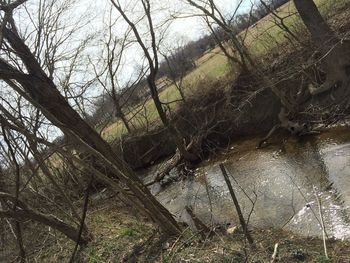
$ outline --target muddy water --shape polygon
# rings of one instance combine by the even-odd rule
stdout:
[[[250,218],[250,226],[266,228],[281,228],[292,231],[304,236],[322,236],[319,207],[321,207],[328,237],[334,237],[338,239],[350,239],[350,133],[345,129],[340,129],[324,133],[319,136],[306,138],[302,141],[288,141],[282,151],[279,143],[260,150],[255,149],[257,138],[243,140],[232,145],[231,149],[212,160],[206,161],[195,171],[195,175],[165,187],[154,185],[151,190],[160,202],[164,204],[176,217],[180,221],[184,221],[192,225],[191,220],[183,208],[187,205],[192,206],[197,216],[207,224],[218,224],[229,223],[237,225],[238,221],[232,201],[218,164],[224,162],[225,166],[231,177],[231,181],[242,209],[246,218]]]

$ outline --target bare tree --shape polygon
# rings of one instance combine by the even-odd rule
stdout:
[[[39,145],[47,140],[38,137],[38,130],[40,127],[40,115],[38,109],[34,117],[19,115],[16,117],[0,104],[0,110],[2,114],[0,117],[0,122],[2,129],[2,134],[5,144],[2,148],[2,157],[9,159],[9,164],[2,173],[2,177],[7,177],[10,182],[15,174],[15,190],[2,184],[0,198],[2,203],[7,205],[1,205],[0,214],[0,218],[10,218],[15,221],[14,228],[20,251],[20,258],[25,260],[24,243],[21,237],[22,233],[20,222],[28,220],[32,220],[43,224],[55,229],[75,241],[78,231],[72,224],[64,222],[62,219],[44,212],[46,203],[43,199],[41,202],[39,208],[29,207],[29,205],[21,199],[19,195],[24,196],[27,200],[35,199],[39,196],[48,199],[48,197],[44,197],[34,185],[34,180],[40,178],[38,171],[39,167],[43,175],[47,177],[52,184],[58,191],[58,195],[66,201],[63,205],[68,205],[73,214],[73,218],[58,204],[54,200],[50,200],[50,203],[59,208],[63,215],[67,216],[72,223],[79,223],[80,217],[77,213],[73,204],[66,193],[58,183],[53,173],[53,169],[48,167],[44,156],[45,152],[39,150]],[[89,235],[84,224],[82,238],[80,244],[88,243]],[[47,183],[41,182],[41,189],[47,194],[54,194]],[[33,167],[35,159],[38,168]],[[26,119],[26,126],[21,122]],[[51,214],[53,209],[48,208]],[[18,101],[19,106],[23,105]],[[28,177],[24,176],[29,173]],[[9,193],[14,191],[14,194]]]
[[[16,213],[18,209],[17,204],[19,199],[21,179],[20,176],[20,166],[17,159],[15,152],[8,138],[7,132],[4,127],[5,126],[1,126],[2,130],[2,135],[7,146],[11,160],[13,164],[15,176],[15,192],[14,201],[12,207],[9,207],[10,211],[14,213]],[[15,220],[14,226],[16,238],[18,244],[19,252],[19,261],[24,263],[25,262],[26,254],[24,248],[22,236],[22,228],[19,220]],[[8,204],[9,203],[3,202],[4,203],[8,206]]]
[[[143,39],[136,24],[131,20],[123,9],[119,1],[110,0],[113,5],[121,15],[125,21],[130,27],[134,34],[137,42],[146,58],[149,68],[149,73],[147,77],[147,81],[150,92],[154,103],[161,121],[166,128],[168,128],[169,132],[173,139],[183,158],[192,161],[197,159],[196,155],[191,153],[187,150],[182,137],[180,133],[177,129],[169,120],[167,116],[166,112],[163,108],[163,104],[160,100],[157,87],[156,82],[159,66],[158,47],[159,43],[156,38],[156,34],[153,20],[152,15],[151,4],[149,0],[142,0],[141,3],[147,26],[150,36],[150,48],[147,47],[146,40]],[[159,36],[160,40],[162,39],[162,36]]]
[[[237,34],[238,33],[233,26],[233,21],[243,1],[241,0],[238,3],[236,8],[229,18],[226,18],[214,0],[205,1],[197,0],[186,0],[188,4],[200,11],[212,33],[214,30],[213,23],[223,29],[225,33],[229,36],[229,40],[231,43],[235,51],[237,51],[239,59],[234,56],[232,56],[231,51],[227,51],[224,45],[219,41],[221,40],[217,38],[219,46],[224,52],[224,53],[232,62],[237,63],[245,70],[248,70],[249,66],[253,66],[254,63],[247,49],[244,45],[242,41]]]
[[[162,52],[161,53],[166,63],[162,65],[167,68],[166,72],[167,72],[166,76],[170,79],[172,84],[175,86],[179,93],[182,101],[186,103],[186,97],[184,91],[185,82],[184,84],[184,78],[186,74],[189,70],[193,69],[194,65],[193,61],[188,56],[188,52],[186,52],[186,45],[182,39],[178,39],[175,46],[166,48],[166,51]]]
[[[62,93],[69,101],[79,113],[86,117],[87,113],[86,104],[91,103],[89,100],[89,88],[94,81],[94,77],[88,69],[88,62],[87,58],[88,52],[88,46],[94,37],[94,33],[84,33],[82,28],[93,18],[91,12],[84,15],[74,15],[76,4],[76,0],[42,0],[37,2],[28,2],[23,7],[23,16],[27,24],[25,28],[20,27],[19,30],[28,43],[28,45],[40,65],[47,73],[49,78],[60,84],[58,85]]]
[[[176,222],[170,213],[153,197],[149,191],[123,160],[112,150],[111,146],[100,137],[96,131],[85,122],[82,118],[69,104],[65,98],[61,95],[54,82],[42,67],[19,33],[12,14],[14,8],[17,7],[25,1],[16,1],[11,4],[1,4],[0,9],[5,12],[4,17],[1,22],[2,30],[2,51],[0,61],[0,79],[9,87],[22,96],[33,105],[41,111],[50,122],[61,129],[68,136],[74,139],[88,151],[102,161],[113,173],[113,177],[119,179],[120,184],[113,184],[112,187],[117,187],[117,190],[125,194],[131,204],[155,221],[164,232],[170,235],[174,235],[179,233],[179,228]],[[121,185],[126,185],[134,195],[132,196],[126,193]],[[107,181],[112,180],[105,176]]]
[[[99,73],[94,62],[90,62],[93,66],[95,74],[99,84],[100,84],[113,103],[115,115],[114,115],[120,119],[129,133],[131,132],[129,121],[123,111],[123,104],[127,103],[122,101],[123,85],[127,89],[127,84],[122,84],[119,78],[122,75],[124,54],[132,42],[129,38],[130,32],[128,28],[122,36],[115,36],[113,31],[116,31],[116,25],[118,22],[118,18],[113,19],[112,14],[112,10],[110,10],[107,25],[107,29],[103,31],[104,36],[106,30],[108,33],[106,39],[103,40],[103,47],[101,54],[101,58],[98,64],[101,69]],[[131,86],[140,80],[141,73],[133,82]]]
[[[349,79],[347,72],[347,69],[350,64],[350,40],[339,39],[335,33],[330,27],[324,19],[317,8],[317,7],[313,0],[294,0],[294,3],[298,11],[300,16],[307,28],[315,45],[318,47],[321,54],[321,59],[322,69],[326,72],[327,76],[326,81],[319,87],[309,86],[310,93],[314,95],[321,93],[330,89],[337,84],[341,84],[346,85]]]

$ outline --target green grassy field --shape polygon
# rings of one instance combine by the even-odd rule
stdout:
[[[191,96],[195,91],[197,87],[197,83],[202,79],[207,78],[214,79],[223,77],[229,70],[229,65],[227,59],[223,54],[220,53],[213,56],[204,62],[184,77],[183,84],[183,90],[186,96]],[[153,123],[158,120],[158,115],[156,109],[152,100],[148,100],[145,104],[143,110],[131,120],[132,125],[137,128],[142,127],[145,123],[145,117],[146,115],[149,123]],[[102,135],[107,141],[112,141],[128,131],[125,127],[122,122],[118,121],[109,125],[103,130]],[[173,109],[176,105],[178,100],[181,98],[178,90],[175,85],[171,85],[159,94],[161,102],[169,103],[169,107]],[[129,113],[127,117],[130,119],[132,115],[143,107],[143,104]],[[218,50],[214,51],[211,52],[218,52]]]
[[[244,31],[240,35],[252,56],[256,58],[268,54],[271,50],[286,41],[285,32],[280,27],[276,25],[275,21],[277,21],[273,15],[268,15],[259,21],[253,26]],[[183,82],[183,90],[186,96],[192,96],[198,87],[197,83],[202,79],[206,78],[209,80],[224,77],[230,70],[229,63],[219,48],[216,48],[197,60],[197,67],[185,76]],[[148,123],[155,123],[159,118],[152,100],[145,102],[144,108],[135,117],[131,119],[134,113],[140,110],[141,105],[126,116],[131,120],[132,127],[139,128],[145,126],[146,118]],[[302,21],[296,14],[296,10],[293,3],[289,2],[278,9],[277,12],[278,16],[285,17],[284,22],[287,27],[294,33],[298,34],[304,27]],[[102,135],[108,142],[118,138],[127,132],[123,124],[119,121],[109,124],[103,131]],[[178,101],[180,98],[180,94],[174,85],[171,85],[159,94],[162,102],[168,103],[171,110],[175,108],[177,103],[172,101]],[[347,0],[314,0],[323,14],[328,14],[335,10],[336,5],[346,4]]]
[[[286,41],[286,35],[290,38],[284,30],[279,27],[276,23],[280,23],[281,20],[272,15],[268,15],[262,19],[253,27],[248,28],[247,32],[242,32],[240,36],[246,35],[245,40],[246,45],[253,56],[259,56],[268,54],[270,50],[276,47]],[[279,17],[284,18],[283,22],[297,37],[302,39],[303,36],[298,36],[298,32],[302,31],[306,28],[297,14],[296,16],[297,11],[292,1],[290,1],[278,9],[276,13]],[[347,0],[314,0],[322,14],[325,16],[335,10],[337,5],[338,6],[345,4]]]

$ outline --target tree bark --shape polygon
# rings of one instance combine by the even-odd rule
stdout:
[[[117,178],[129,188],[135,196],[135,199],[131,200],[139,209],[144,211],[149,217],[153,219],[164,232],[169,235],[176,235],[180,233],[177,223],[168,210],[159,203],[125,162],[114,152],[109,144],[101,138],[99,134],[81,118],[79,114],[72,108],[58,90],[53,82],[45,73],[34,56],[29,49],[18,35],[10,29],[4,28],[3,34],[5,38],[22,61],[28,72],[28,74],[19,71],[6,62],[4,59],[0,58],[0,78],[11,84],[12,89],[17,85],[11,81],[15,79],[30,97],[35,106],[41,109],[43,113],[52,123],[56,125],[69,135],[75,137],[79,141],[91,152],[98,158],[111,168]]]
[[[302,20],[310,33],[313,40],[315,44],[319,46],[329,42],[331,38],[336,38],[335,34],[324,19],[320,13],[316,5],[313,0],[294,0],[295,6],[299,13]]]
[[[40,212],[34,210],[27,205],[22,201],[14,196],[4,192],[0,192],[0,198],[4,199],[17,204],[16,210],[0,210],[0,218],[12,218],[18,222],[28,220],[33,220],[35,221],[51,227],[66,235],[69,238],[76,242],[78,241],[78,229],[75,228],[65,223],[59,219],[51,215],[47,215]],[[89,241],[89,237],[87,235],[83,235],[80,240],[80,244],[85,244]]]
[[[301,18],[309,31],[312,39],[314,43],[318,48],[321,53],[321,67],[327,74],[326,80],[320,87],[309,86],[309,90],[312,95],[315,95],[329,90],[336,86],[341,87],[339,94],[341,99],[344,95],[344,91],[349,88],[347,86],[349,79],[348,69],[350,65],[350,41],[345,39],[340,40],[335,33],[329,26],[323,18],[313,0],[294,0],[294,3],[299,13]]]

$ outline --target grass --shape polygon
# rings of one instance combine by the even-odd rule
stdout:
[[[87,215],[86,222],[93,239],[78,255],[79,259],[73,262],[103,263],[106,262],[119,262],[123,257],[133,246],[149,236],[153,234],[154,228],[149,224],[144,222],[144,218],[137,218],[124,208],[118,200],[112,199],[113,200],[92,201]],[[62,236],[57,233],[57,237],[44,240],[36,240],[32,243],[44,242],[37,246],[42,248],[38,253],[36,248],[31,244],[27,244],[27,252],[32,249],[36,251],[28,260],[28,262],[69,262],[75,243]],[[37,233],[45,232],[48,229],[42,228],[37,230]]]
[[[212,238],[203,240],[200,235],[185,227],[180,238],[166,239],[158,234],[152,225],[137,219],[125,210],[115,198],[108,200],[101,200],[93,204],[88,214],[87,221],[88,226],[94,238],[90,243],[79,252],[79,259],[75,262],[105,263],[119,262],[137,248],[140,248],[136,259],[125,262],[161,262],[165,263],[188,262],[245,262],[246,254],[250,257],[248,262],[270,262],[275,242],[279,244],[279,262],[313,262],[317,263],[334,262],[349,262],[349,242],[327,240],[328,251],[331,261],[326,259],[323,254],[322,240],[315,238],[303,238],[291,233],[280,230],[269,229],[263,230],[252,229],[252,235],[256,242],[256,248],[251,248],[245,244],[243,233],[239,230],[232,234],[226,234],[224,230],[215,234]],[[41,253],[30,258],[30,262],[68,262],[74,247],[74,243],[63,238],[54,239],[53,246],[43,246]]]
[[[252,26],[242,33],[241,34],[242,38],[246,33],[245,43],[248,47],[252,55],[257,57],[268,54],[271,50],[286,41],[286,32],[278,26],[276,25],[275,21],[279,23],[281,21],[272,15],[268,15],[259,21],[254,27]],[[297,32],[303,32],[306,28],[300,18],[297,14],[297,11],[292,0],[279,8],[276,12],[279,17],[285,17],[284,23],[297,37],[301,37]],[[330,1],[326,0],[314,0],[321,13],[325,16],[335,9],[336,5],[342,5],[347,2],[344,0],[334,0]]]
[[[229,64],[225,56],[221,54],[215,54],[207,60],[186,75],[183,80],[183,90],[186,96],[192,96],[195,91],[196,85],[200,80],[205,78],[214,79],[223,77],[229,70]],[[147,116],[147,122],[152,123],[158,121],[158,114],[153,102],[150,98],[144,105],[144,110],[131,120],[131,124],[136,128],[139,128],[145,125],[145,118],[142,116]],[[120,120],[109,125],[103,130],[102,135],[107,141],[112,141],[118,138],[127,132],[126,128]],[[160,100],[164,103],[169,103],[169,107],[173,110],[176,106],[176,102],[181,98],[178,90],[173,84],[168,87],[159,94]],[[129,120],[134,113],[140,110],[143,106],[139,106],[126,116]]]
[[[273,15],[269,15],[257,22],[256,26],[252,26],[239,35],[246,40],[244,41],[253,57],[257,58],[267,54],[273,49],[284,43],[287,39],[284,31],[275,24]],[[188,73],[184,78],[184,92],[186,96],[193,96],[199,87],[195,84],[200,80],[206,78],[209,80],[224,77],[230,70],[229,62],[218,47],[205,54],[196,61],[197,66],[193,71]],[[297,35],[305,29],[300,17],[296,15],[296,10],[292,0],[277,10],[277,14],[281,17],[287,17],[284,21],[285,25],[293,32]],[[137,129],[145,126],[146,117],[149,124],[153,124],[159,121],[157,112],[152,100],[150,99],[145,104],[144,110],[129,122]],[[102,133],[103,137],[108,141],[112,141],[119,137],[127,132],[123,124],[119,120],[107,126]],[[174,85],[170,85],[168,88],[160,93],[160,98],[163,103],[170,103],[169,106],[172,109],[176,108],[177,103],[173,102],[180,100],[180,94]],[[346,0],[315,0],[322,14],[326,15],[334,10],[336,5],[346,4]],[[140,110],[140,106],[132,112]],[[132,113],[127,116],[131,120]]]
[[[125,236],[131,237],[135,236],[137,232],[134,230],[128,227],[124,227],[120,229],[119,233],[121,237],[127,237]]]

